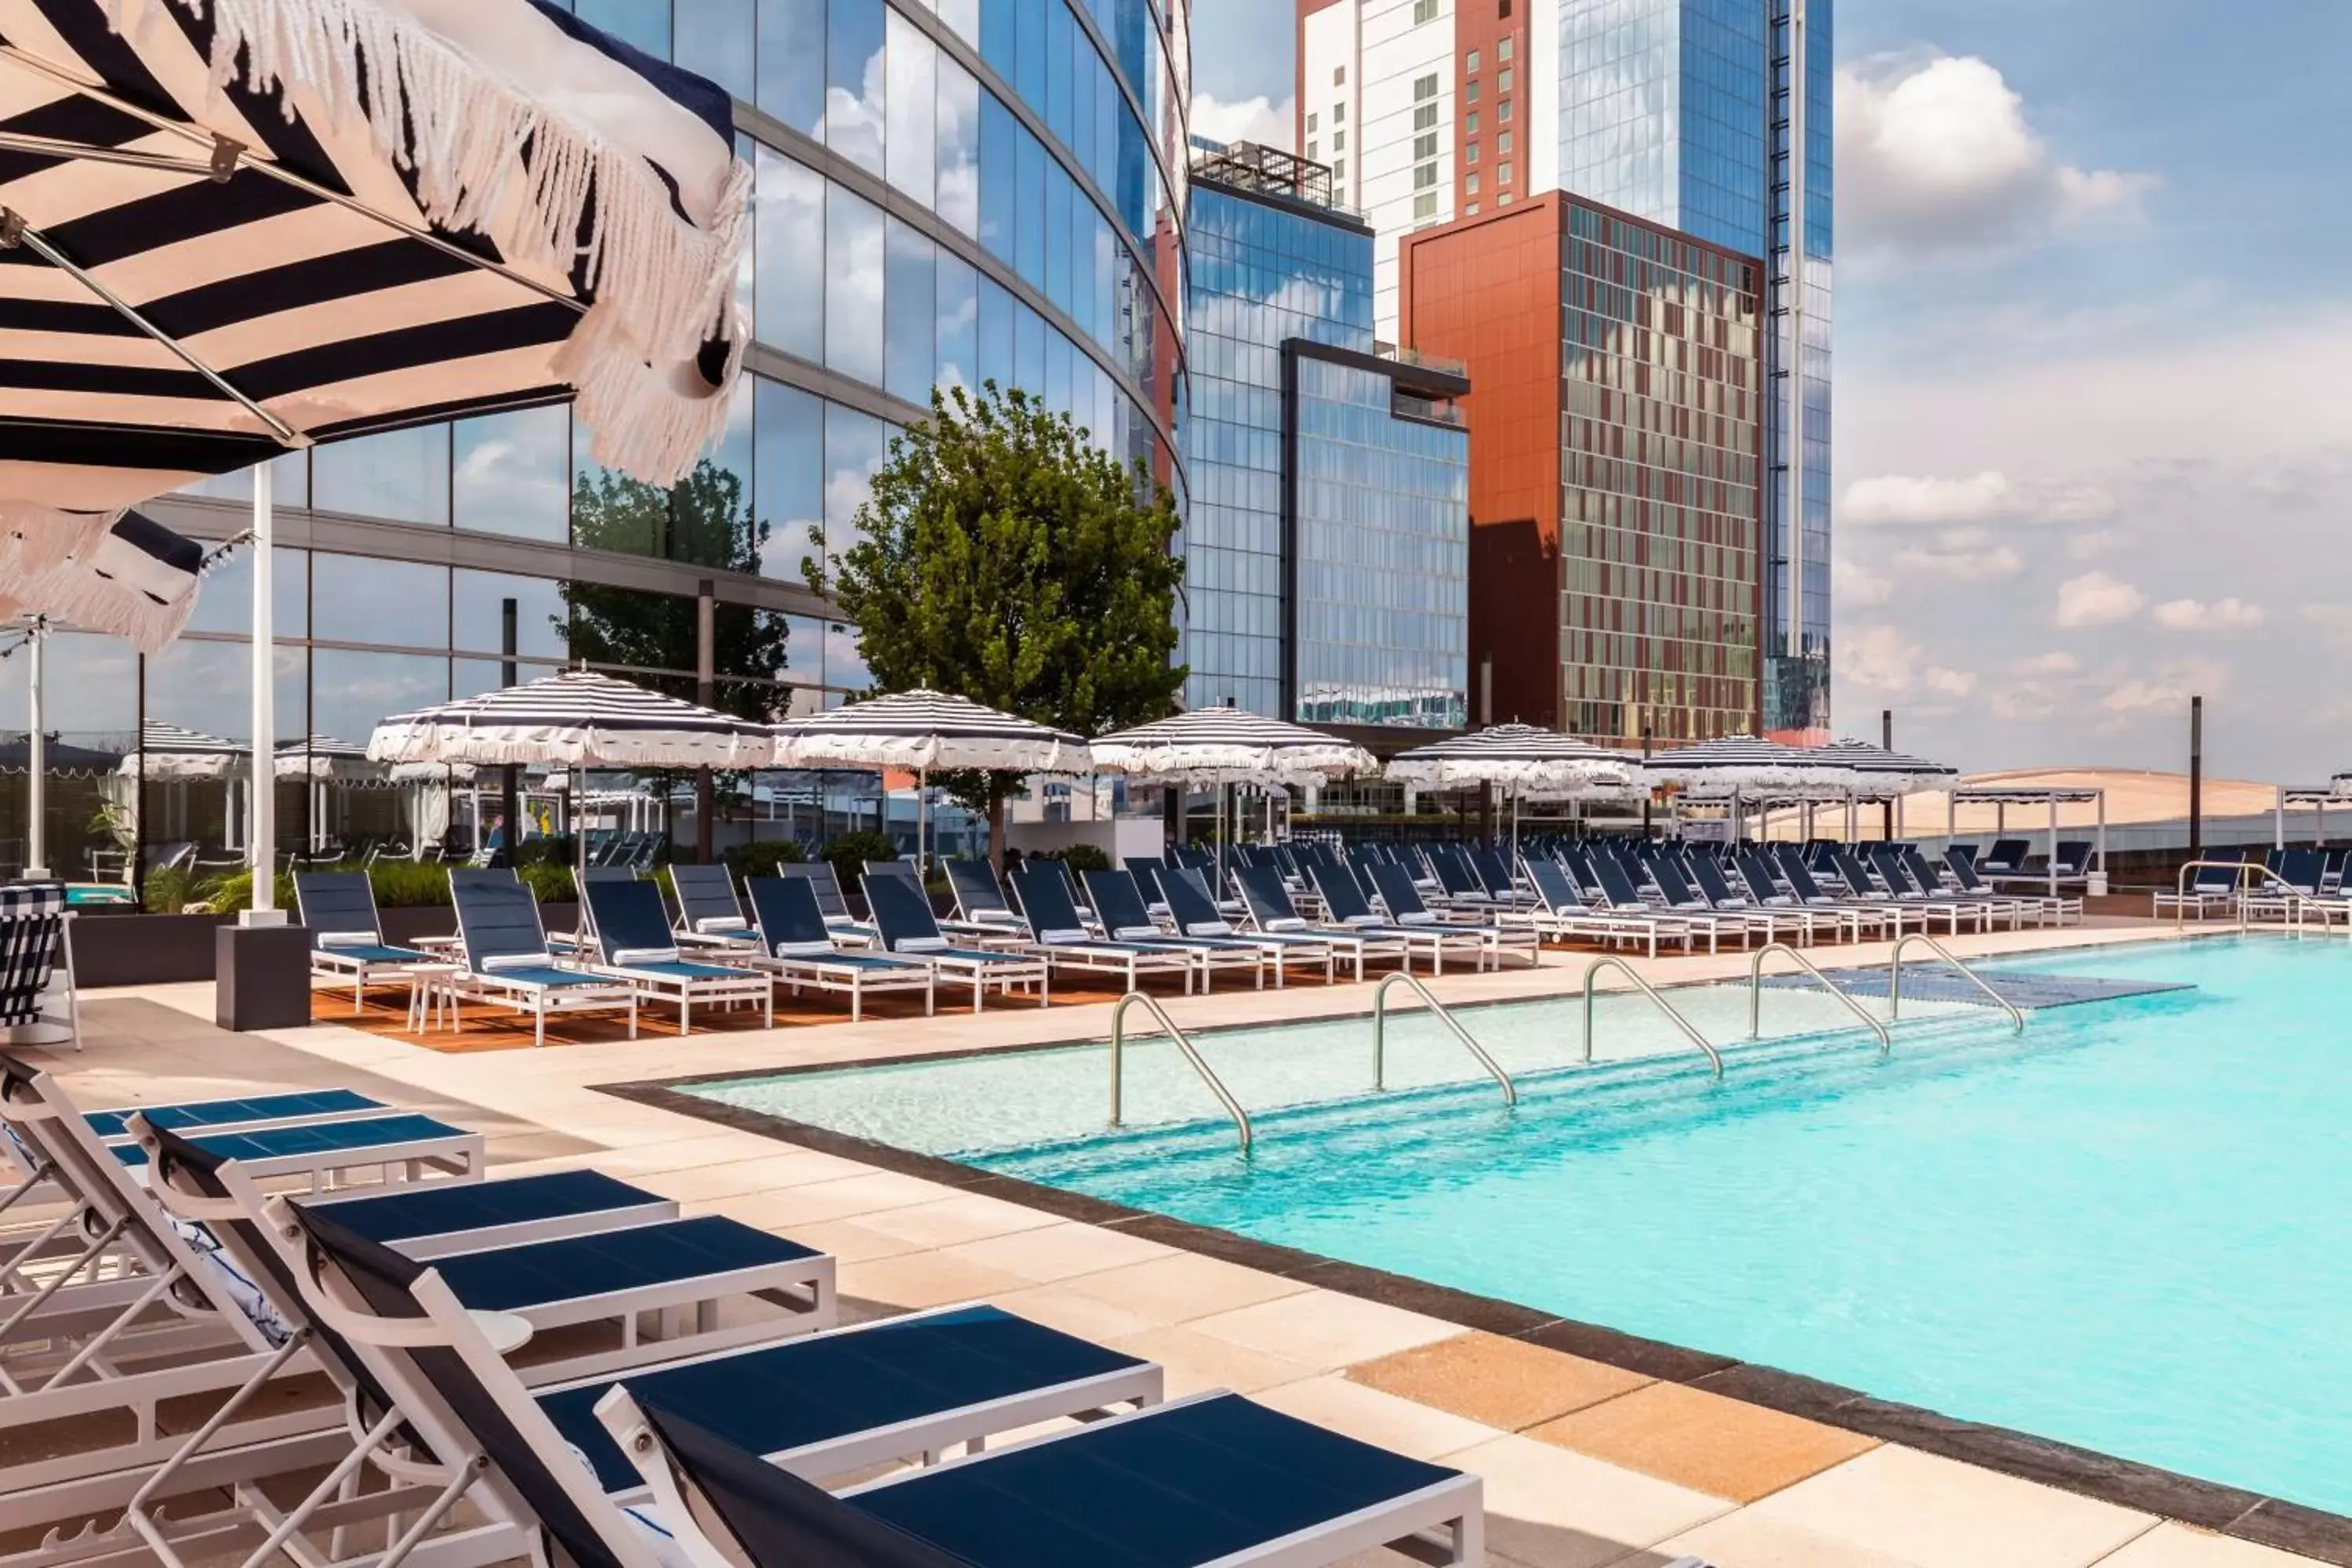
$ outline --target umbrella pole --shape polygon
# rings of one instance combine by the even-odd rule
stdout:
[[[45,618],[35,617],[27,641],[29,692],[28,782],[27,860],[24,874],[28,880],[47,879],[45,819],[46,799],[46,756],[43,651]]]
[[[251,758],[249,860],[254,871],[250,909],[240,923],[270,927],[286,923],[274,906],[275,779],[268,765],[275,745],[273,581],[274,509],[272,464],[267,459],[253,468],[253,599],[251,637]]]
[[[926,873],[925,844],[928,822],[928,769],[918,769],[918,834],[915,853],[915,860],[919,881],[924,879]]]

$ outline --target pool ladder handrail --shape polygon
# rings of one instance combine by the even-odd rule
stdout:
[[[1871,1015],[1854,997],[1835,984],[1819,967],[1790,945],[1774,941],[1759,949],[1751,959],[1749,1024],[1749,1040],[1760,1039],[1760,1005],[1763,968],[1766,959],[1777,952],[1787,956],[1855,1016],[1876,1036],[1882,1056],[1891,1052],[1891,1034],[1887,1025]]]
[[[1124,1019],[1129,1005],[1139,1003],[1146,1007],[1235,1123],[1242,1153],[1246,1157],[1252,1151],[1254,1136],[1250,1117],[1182,1031],[1174,1023],[1155,998],[1137,989],[1125,994],[1115,1005],[1111,1022],[1110,1048],[1110,1127],[1123,1126],[1122,1088],[1123,1082]]]
[[[2028,1025],[2024,1013],[1935,939],[1923,932],[1912,932],[1898,939],[1894,947],[1890,965],[1889,994],[1891,1020],[1898,1020],[1901,999],[1901,973],[1905,951],[1914,943],[1924,944],[1944,963],[1949,965],[2009,1015],[2014,1029],[2021,1034]]]
[[[2176,887],[2176,931],[2186,931],[2186,897],[2191,872],[2203,869],[2229,869],[2233,871],[2231,896],[2238,914],[2239,929],[2242,934],[2252,931],[2249,895],[2259,891],[2261,883],[2271,879],[2270,869],[2260,861],[2207,859],[2185,861],[2178,872]]]
[[[1612,968],[1624,975],[1644,995],[1710,1060],[1714,1078],[1720,1079],[1725,1073],[1719,1051],[1702,1034],[1648,982],[1621,958],[1607,956],[1594,960],[1585,972],[1583,983],[1583,1024],[1582,1061],[1589,1066],[1592,1060],[1593,1024],[1597,977],[1602,970]]]
[[[1373,1012],[1374,1032],[1374,1089],[1385,1090],[1385,1028],[1387,996],[1391,988],[1401,983],[1412,989],[1503,1089],[1506,1104],[1515,1106],[1518,1099],[1516,1086],[1510,1076],[1418,978],[1402,970],[1384,976],[1376,989]]]

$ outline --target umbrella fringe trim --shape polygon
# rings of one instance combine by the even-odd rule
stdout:
[[[414,173],[418,206],[426,220],[452,233],[473,229],[488,236],[510,265],[579,276],[596,300],[562,355],[604,452],[626,453],[648,482],[673,483],[725,421],[727,383],[697,399],[664,385],[648,363],[690,367],[706,341],[729,341],[730,383],[743,336],[732,302],[738,266],[750,230],[751,171],[737,159],[705,223],[680,222],[671,189],[648,161],[558,115],[450,42],[368,0],[173,0],[198,16],[212,14],[211,83],[216,94],[238,78],[256,93],[282,88],[290,120],[296,89],[316,97],[336,129],[363,121],[381,157]],[[161,0],[110,0],[110,19],[118,31],[149,26]]]
[[[0,616],[39,614],[87,629],[121,637],[145,656],[158,655],[178,637],[191,616],[198,595],[194,584],[174,600],[163,601],[98,572],[86,559],[105,541],[121,512],[79,513],[11,504],[5,514],[5,533],[0,533]]]

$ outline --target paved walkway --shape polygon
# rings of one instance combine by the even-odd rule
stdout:
[[[84,1005],[89,1050],[55,1062],[86,1103],[126,1104],[227,1094],[268,1085],[342,1083],[482,1128],[504,1172],[593,1165],[682,1201],[688,1212],[722,1212],[837,1255],[845,1310],[865,1316],[978,1298],[1163,1363],[1172,1393],[1221,1386],[1409,1454],[1465,1467],[1485,1476],[1494,1560],[1520,1568],[1643,1568],[1691,1552],[1732,1568],[2284,1568],[2311,1560],[1739,1400],[1150,1239],[599,1092],[604,1083],[1103,1036],[1109,1004],[758,1032],[454,1055],[328,1023],[258,1036],[227,1036],[210,1026],[210,985],[92,994]],[[1171,999],[1168,1009],[1186,1027],[1365,1011],[1369,985]],[[1538,969],[1445,977],[1435,988],[1447,1003],[1559,994],[1580,984],[1585,959],[1551,953]],[[1959,939],[1963,954],[2169,935],[2167,928],[2116,922],[2054,935]],[[1643,963],[1654,981],[1744,975],[1744,956]],[[1884,962],[1883,948],[1825,952],[1839,963]]]

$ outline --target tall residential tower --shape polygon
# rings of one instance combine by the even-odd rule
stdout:
[[[1828,727],[1831,448],[1831,319],[1834,174],[1832,118],[1834,0],[1298,0],[1297,138],[1306,153],[1333,165],[1336,200],[1363,208],[1378,233],[1376,319],[1382,337],[1428,349],[1400,319],[1399,242],[1416,231],[1478,219],[1556,191],[1757,264],[1762,286],[1761,464],[1753,484],[1761,545],[1753,628],[1759,724],[1771,733],[1818,734]],[[1565,463],[1560,511],[1571,517],[1658,497],[1632,492],[1580,496]],[[1656,731],[1711,724],[1693,709]],[[1803,211],[1803,244],[1792,247],[1791,212]],[[1482,430],[1503,410],[1479,413]]]

